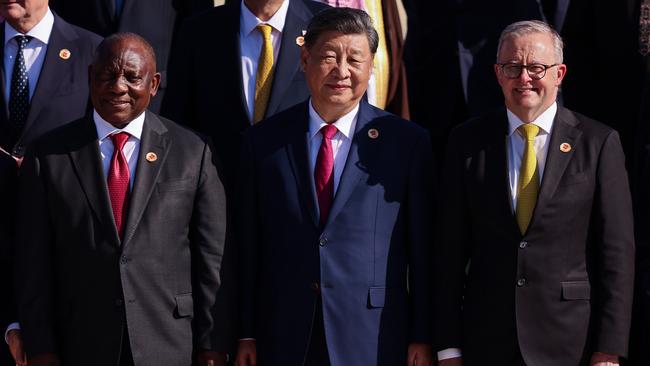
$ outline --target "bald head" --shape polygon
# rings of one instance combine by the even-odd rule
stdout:
[[[92,103],[95,109],[102,118],[117,128],[122,128],[143,113],[148,106],[151,98],[156,94],[160,81],[160,74],[156,72],[156,64],[154,50],[144,38],[132,33],[118,33],[105,38],[97,48],[93,62],[89,67],[90,95]]]

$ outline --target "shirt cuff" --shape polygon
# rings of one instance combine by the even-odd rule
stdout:
[[[5,336],[4,338],[6,343],[8,344],[8,333],[12,330],[21,330],[20,325],[18,322],[14,322],[14,323],[9,324],[5,332]]]
[[[462,356],[462,354],[460,348],[448,348],[437,352],[437,354],[438,360],[441,361],[446,359],[457,358]]]

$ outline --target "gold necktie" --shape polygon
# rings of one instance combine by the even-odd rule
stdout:
[[[516,207],[516,216],[518,225],[522,234],[525,234],[532,218],[534,208],[536,203],[539,187],[539,174],[538,174],[536,153],[534,149],[534,140],[539,132],[539,127],[531,123],[521,125],[518,129],[525,139],[525,146],[520,169]]]
[[[260,24],[255,28],[260,31],[263,38],[263,42],[258,62],[255,86],[254,108],[253,117],[253,123],[256,123],[263,119],[270,96],[273,77],[272,71],[274,62],[273,47],[271,40],[271,35],[272,27],[267,24]]]

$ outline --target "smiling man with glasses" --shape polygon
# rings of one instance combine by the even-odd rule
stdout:
[[[562,41],[559,35],[545,23],[537,21],[511,23],[501,34],[494,70],[507,107],[461,125],[452,132],[448,145],[442,190],[440,240],[436,242],[436,321],[440,366],[497,364],[506,366],[567,365],[618,365],[619,357],[626,356],[631,313],[634,258],[631,205],[623,153],[617,133],[609,127],[557,105],[556,97],[568,67],[563,64]]]

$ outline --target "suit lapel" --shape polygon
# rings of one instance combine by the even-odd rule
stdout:
[[[241,57],[241,53],[239,40],[240,36],[240,19],[241,15],[240,2],[233,1],[221,6],[228,7],[226,22],[222,24],[217,24],[216,34],[223,34],[225,38],[223,48],[216,48],[221,51],[230,50],[227,52],[219,52],[214,54],[214,59],[224,59],[223,70],[234,70],[230,74],[234,81],[233,85],[237,85],[240,112],[245,118],[241,119],[246,123],[241,128],[242,130],[250,127],[250,122],[247,111],[248,107],[245,96],[242,74]],[[223,81],[220,79],[214,81],[213,85],[218,85]],[[222,53],[226,55],[222,57]]]
[[[7,76],[4,67],[0,67],[1,72],[0,83],[1,81],[0,87],[2,91],[2,95],[3,97],[1,102],[2,104],[2,110],[7,121],[9,118],[8,107],[8,103],[9,97],[6,93],[5,87],[6,83],[6,78]],[[0,41],[3,42],[0,48],[0,59],[4,60],[4,50],[5,24],[3,21],[0,25]]]
[[[298,188],[306,204],[312,220],[315,226],[319,226],[319,215],[314,177],[311,171],[308,159],[309,155],[308,140],[309,142],[309,123],[308,102],[304,102],[297,114],[295,121],[291,124],[290,133],[293,135],[287,148],[288,159],[294,174]]]
[[[358,184],[361,178],[367,174],[363,169],[359,155],[359,151],[363,150],[364,155],[369,156],[375,156],[371,149],[377,149],[378,143],[370,143],[370,138],[366,134],[371,122],[376,116],[366,101],[361,101],[356,125],[349,152],[347,158],[331,208],[327,221],[326,226],[330,225],[343,208]]]
[[[69,155],[72,161],[77,176],[82,186],[90,206],[104,228],[106,229],[116,246],[119,246],[119,239],[117,231],[115,227],[105,176],[103,170],[96,130],[91,116],[75,122],[79,125],[74,130],[78,132],[74,137],[66,142],[68,146]]]
[[[171,143],[166,134],[167,130],[160,120],[153,114],[146,110],[146,114],[141,139],[140,149],[133,187],[132,193],[130,197],[127,219],[123,239],[123,246],[127,245],[130,239],[132,238],[136,228],[148,203],[160,172],[166,161],[167,156]],[[152,162],[143,159],[150,151],[157,155],[158,159]]]
[[[540,212],[544,212],[544,207],[552,198],[563,175],[565,170],[573,156],[578,142],[582,132],[576,128],[578,121],[564,108],[558,107],[550,140],[548,150],[544,172],[536,206],[533,215],[531,226],[539,219]],[[567,152],[562,152],[559,147],[562,143],[567,143],[574,148]]]
[[[48,43],[44,61],[34,93],[31,100],[30,108],[23,132],[21,138],[27,134],[31,126],[37,118],[43,107],[52,97],[57,95],[58,89],[62,86],[70,86],[70,84],[62,82],[63,78],[68,78],[75,73],[72,71],[73,64],[72,59],[78,56],[74,43],[70,41],[75,35],[64,32],[61,26],[62,19],[57,16],[55,16],[52,32]],[[66,60],[59,56],[59,51],[65,48],[70,51],[70,58]]]
[[[282,33],[282,40],[276,67],[274,72],[271,96],[265,115],[268,117],[278,112],[277,110],[286,93],[287,93],[295,74],[299,72],[300,48],[296,43],[296,37],[302,36],[302,31],[305,29],[309,19],[306,13],[306,8],[302,1],[290,1],[288,9],[285,24]]]
[[[557,0],[556,14],[554,14],[553,25],[557,32],[561,34],[563,27],[568,11],[569,6],[570,4],[570,0]]]

